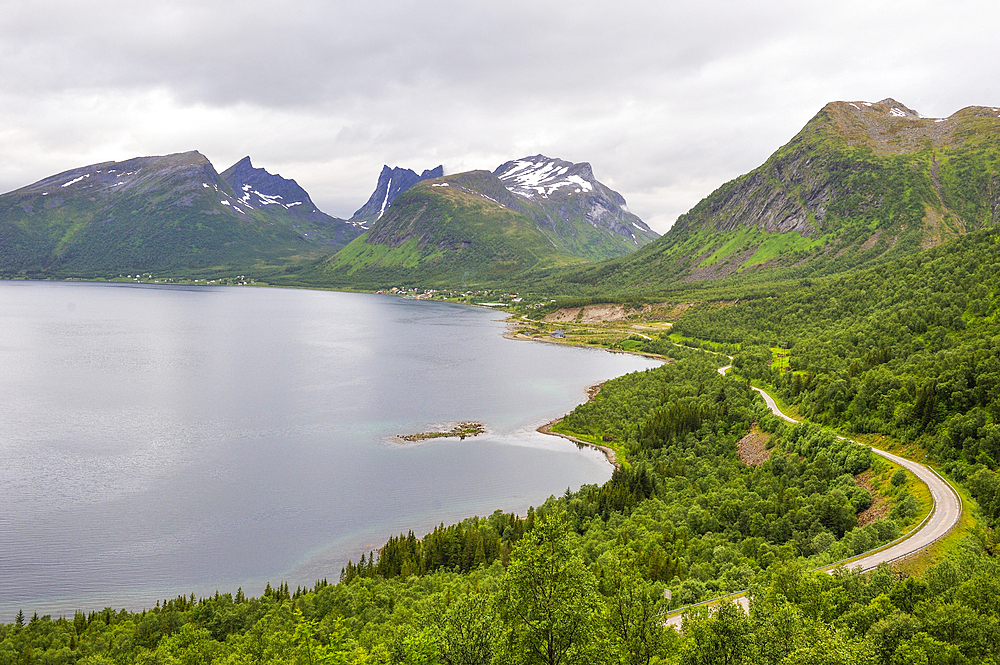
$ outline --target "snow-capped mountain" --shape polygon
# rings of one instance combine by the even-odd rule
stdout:
[[[265,168],[254,168],[249,155],[221,173],[221,178],[229,184],[237,200],[230,203],[222,199],[223,205],[229,205],[242,213],[242,208],[275,214],[280,211],[302,221],[294,224],[301,230],[303,238],[344,246],[363,231],[358,224],[335,218],[321,211],[312,201],[308,193],[293,179],[287,179],[277,174],[271,174]]]
[[[590,165],[586,163],[575,164],[545,157],[541,155],[507,162],[499,167],[494,172],[504,183],[510,191],[526,198],[534,199],[538,197],[547,198],[562,189],[565,194],[581,193],[593,191],[595,182]]]
[[[397,249],[409,243],[415,243],[417,252],[429,257],[440,251],[465,253],[471,258],[453,259],[465,267],[494,254],[527,257],[525,265],[551,253],[544,261],[601,260],[630,253],[659,236],[627,209],[624,197],[597,181],[590,166],[537,155],[504,163],[493,172],[482,170],[454,174],[414,183],[393,203],[389,181],[394,171],[383,169],[379,192],[368,201],[373,216],[368,232],[345,252],[359,261],[340,260],[341,268],[358,270],[367,256],[378,263],[385,247]]]
[[[264,169],[252,167],[251,157],[247,156],[220,174],[231,186],[241,203],[252,209],[259,209],[269,206],[276,206],[289,210],[298,206],[297,213],[304,214],[318,212],[318,208],[314,205],[306,191],[293,180],[284,178],[279,175],[270,173]]]
[[[565,235],[559,228],[560,222],[579,221],[610,232],[629,241],[636,249],[659,237],[642,220],[628,210],[624,197],[598,181],[594,176],[591,165],[585,162],[577,163],[547,157],[540,154],[506,162],[493,172],[510,192],[541,207],[545,214],[538,220],[540,224],[547,224],[558,234]]]

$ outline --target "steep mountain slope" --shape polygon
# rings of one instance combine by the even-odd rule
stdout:
[[[263,168],[254,168],[248,155],[220,174],[247,207],[256,210],[263,210],[272,215],[286,219],[290,227],[301,230],[302,236],[317,241],[344,246],[364,231],[359,225],[333,217],[319,210],[312,201],[308,193],[294,180],[271,174]]]
[[[714,279],[772,268],[790,276],[832,273],[907,254],[1000,221],[1000,110],[992,107],[968,107],[947,118],[926,118],[890,98],[879,102],[834,102],[826,105],[791,141],[773,154],[762,166],[720,187],[680,218],[667,234],[639,252],[615,261],[579,269],[565,275],[572,284],[621,288],[655,288],[680,280]]]
[[[314,277],[325,283],[367,287],[409,283],[457,287],[505,280],[532,268],[549,267],[579,262],[583,259],[560,252],[532,219],[517,210],[518,200],[489,171],[475,171],[419,183],[401,195],[371,227],[369,231],[326,262]]]
[[[424,180],[441,177],[443,173],[443,166],[439,165],[433,169],[425,170],[419,176],[412,170],[398,167],[390,168],[384,165],[377,182],[376,188],[366,203],[353,214],[350,221],[357,223],[366,228],[371,223],[381,218],[387,208],[400,195],[415,184]]]
[[[309,240],[283,216],[278,217],[250,206],[199,152],[194,151],[172,155],[136,158],[120,162],[107,162],[70,170],[0,196],[0,275],[109,276],[127,273],[171,270],[177,273],[243,267],[271,262],[279,264],[332,251],[330,244]]]

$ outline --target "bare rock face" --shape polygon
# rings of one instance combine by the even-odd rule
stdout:
[[[846,262],[863,252],[868,258],[930,246],[982,226],[1000,222],[1000,177],[992,156],[1000,145],[1000,108],[968,107],[947,118],[927,118],[890,97],[879,102],[833,102],[826,105],[798,134],[757,169],[722,186],[680,218],[662,242],[685,250],[674,252],[672,264],[680,276],[690,279],[713,279],[768,265],[804,265],[814,258],[834,256]],[[795,234],[801,241],[776,240],[780,234]]]
[[[367,228],[373,222],[381,218],[388,207],[403,193],[418,182],[443,176],[443,165],[431,169],[425,170],[418,176],[413,170],[397,167],[391,168],[384,164],[374,191],[366,203],[353,214],[350,220]]]

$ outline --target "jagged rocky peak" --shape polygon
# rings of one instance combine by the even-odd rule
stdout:
[[[311,200],[307,192],[293,180],[284,178],[277,174],[272,174],[262,168],[255,168],[252,164],[251,159],[248,155],[226,170],[220,175],[232,188],[240,202],[249,208],[258,209],[268,206],[278,206],[298,213],[309,214],[318,210]]]
[[[560,159],[552,159],[540,154],[506,162],[493,171],[511,192],[525,198],[549,198],[556,194],[565,194],[584,193],[593,191],[598,184],[593,174],[590,164],[585,162],[576,164]],[[624,205],[624,199],[617,195],[621,200],[620,205]]]
[[[425,170],[419,175],[412,170],[399,167],[391,168],[385,164],[379,176],[375,190],[366,203],[354,213],[350,221],[363,223],[375,221],[381,218],[388,206],[401,194],[417,183],[425,180],[443,177],[443,164],[431,169]]]

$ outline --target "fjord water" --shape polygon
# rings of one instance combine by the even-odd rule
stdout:
[[[500,509],[520,511],[568,488],[608,480],[612,469],[599,453],[533,430],[584,400],[586,385],[656,364],[645,358],[503,339],[502,314],[484,309],[374,295],[274,289],[0,282],[0,620],[10,621],[17,611],[59,614],[113,607],[141,608],[180,593],[246,592],[257,595],[267,581],[307,585],[322,577],[335,581],[343,564],[404,529],[421,534],[439,524]],[[480,437],[399,445],[391,437],[458,420],[482,420],[491,431]]]

